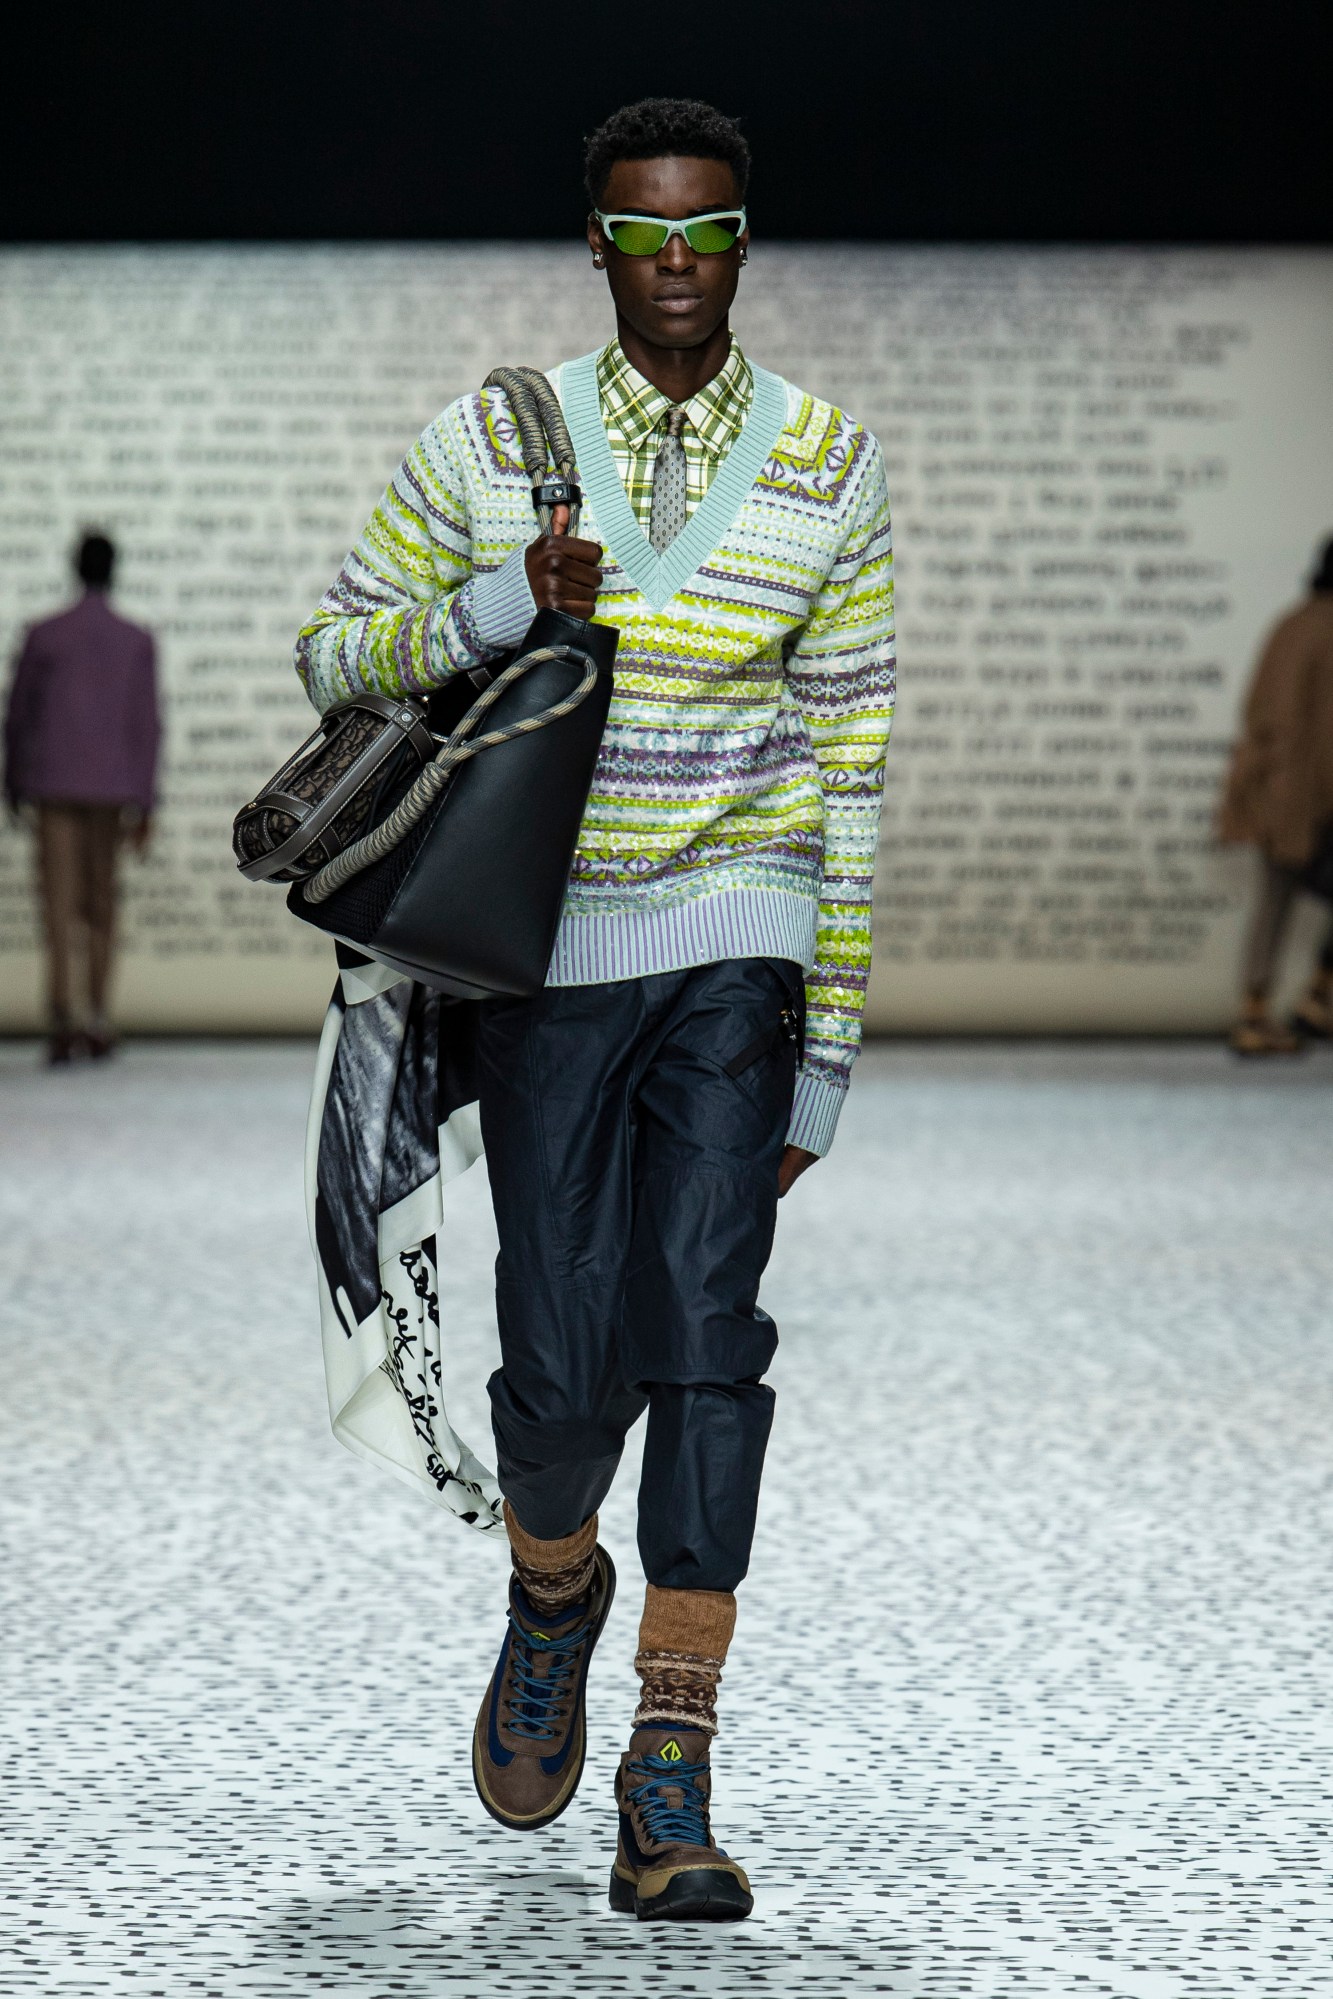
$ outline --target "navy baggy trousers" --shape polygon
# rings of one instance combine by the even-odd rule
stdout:
[[[480,1113],[500,1242],[497,1296],[502,1365],[489,1382],[501,1488],[523,1528],[542,1539],[569,1535],[598,1507],[610,1485],[630,1426],[648,1410],[639,1504],[639,1548],[648,1581],[661,1586],[730,1591],[746,1573],[774,1397],[760,1379],[776,1351],[776,1328],[756,1300],[774,1234],[778,1171],[789,1121],[804,1013],[803,973],[797,964],[744,958],[617,982],[546,989],[532,998],[484,1001],[479,1009]]]

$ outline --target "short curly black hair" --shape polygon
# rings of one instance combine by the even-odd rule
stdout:
[[[75,555],[75,568],[80,580],[90,587],[103,588],[109,586],[116,559],[116,550],[110,539],[100,532],[90,531],[83,535]]]
[[[584,161],[585,184],[594,209],[599,205],[609,176],[617,161],[674,157],[717,159],[731,166],[740,199],[744,199],[749,179],[750,149],[736,122],[703,101],[652,96],[617,110],[586,139]]]

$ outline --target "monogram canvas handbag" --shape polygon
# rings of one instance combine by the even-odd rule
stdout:
[[[544,608],[538,611],[521,647],[423,696],[394,697],[366,691],[328,710],[318,729],[235,819],[233,843],[239,869],[248,879],[288,884],[288,906],[297,916],[412,978],[456,997],[533,994],[544,983],[573,855],[612,694],[617,631]],[[504,389],[514,410],[540,531],[549,531],[553,507],[568,504],[573,534],[580,500],[572,448],[557,398],[537,371],[502,369],[486,382]]]

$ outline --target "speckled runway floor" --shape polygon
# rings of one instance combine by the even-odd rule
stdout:
[[[3,1539],[1,1989],[6,1996],[258,1999],[325,1990],[352,1996],[895,1994],[907,1999],[1272,1998],[1333,1993],[1329,1554],[1333,1509],[1332,1056],[1250,1071],[1206,1046],[876,1047],[863,1059],[837,1150],[786,1202],[766,1300],[780,1324],[779,1409],[755,1560],[724,1692],[717,1826],[756,1880],[752,1922],[706,1932],[634,1923],[604,1905],[614,1835],[608,1788],[633,1697],[632,1471],[628,1463],[607,1512],[607,1537],[628,1575],[593,1671],[590,1769],[575,1808],[544,1836],[510,1839],[480,1813],[466,1774],[467,1730],[500,1635],[503,1572],[497,1550],[342,1453],[328,1437],[298,1178],[308,1047],[136,1045],[108,1072],[38,1073],[30,1046],[0,1046],[0,1535]],[[489,1351],[485,1186],[475,1174],[456,1191],[475,1221],[476,1257],[451,1287],[476,1333],[458,1353],[456,1397],[481,1435]],[[833,1536],[796,1474],[822,1459],[840,1520]]]

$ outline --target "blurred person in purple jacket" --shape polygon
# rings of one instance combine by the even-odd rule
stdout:
[[[75,564],[84,592],[70,608],[29,628],[9,693],[4,732],[4,792],[13,815],[26,806],[35,814],[39,885],[47,958],[51,1062],[63,1064],[82,1051],[103,1058],[114,1049],[114,1036],[107,1009],[113,943],[118,849],[126,839],[143,856],[151,835],[160,730],[152,634],[119,615],[107,601],[116,551],[105,535],[89,534],[81,542]],[[71,963],[78,931],[86,944],[86,1009],[75,1004]]]

